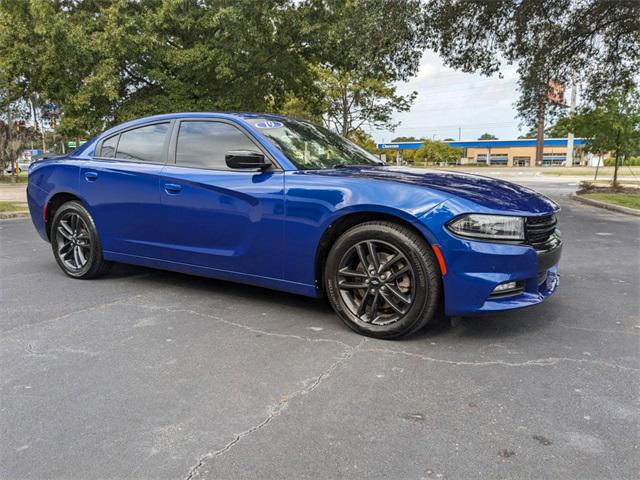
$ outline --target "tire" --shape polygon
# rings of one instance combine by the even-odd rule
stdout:
[[[85,207],[79,201],[70,201],[60,206],[56,211],[53,218],[50,237],[54,256],[61,269],[70,277],[81,279],[88,279],[97,277],[106,272],[110,265],[103,257],[101,244],[94,221]]]
[[[355,226],[341,235],[330,250],[325,267],[324,276],[325,287],[330,304],[341,319],[354,331],[367,336],[383,339],[397,338],[418,331],[434,318],[441,304],[442,290],[440,271],[432,250],[422,237],[410,229],[392,222],[372,221]]]

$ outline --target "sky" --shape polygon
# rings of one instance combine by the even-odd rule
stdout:
[[[520,128],[520,122],[514,105],[518,97],[517,86],[517,74],[515,66],[505,66],[502,71],[503,78],[498,78],[497,74],[492,77],[463,73],[444,66],[438,55],[428,50],[422,58],[418,74],[408,82],[397,85],[399,94],[406,94],[417,90],[418,95],[410,111],[395,114],[392,121],[401,123],[393,132],[386,130],[369,130],[377,143],[389,142],[394,138],[401,136],[428,137],[442,140],[446,138],[458,139],[460,127],[462,140],[475,140],[485,132],[492,133],[500,139],[512,139],[526,132],[528,128]]]

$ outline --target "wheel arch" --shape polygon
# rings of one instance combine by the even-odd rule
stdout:
[[[51,224],[56,212],[60,206],[70,201],[79,201],[86,209],[87,207],[86,202],[76,194],[69,192],[57,192],[46,202],[45,209],[45,215],[44,215],[46,235],[49,240],[51,239]]]
[[[396,212],[386,212],[370,210],[365,210],[346,213],[336,218],[326,227],[317,246],[314,265],[316,288],[321,295],[324,295],[324,270],[323,266],[330,250],[331,246],[337,238],[352,227],[361,223],[371,221],[386,221],[403,226],[411,230],[422,238],[433,251],[433,242],[427,237],[432,235],[425,229],[423,232],[416,224]]]

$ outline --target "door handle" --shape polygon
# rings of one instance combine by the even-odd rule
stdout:
[[[85,179],[90,182],[96,181],[98,177],[98,173],[97,172],[89,171],[84,173]]]
[[[182,186],[178,184],[166,184],[165,183],[164,188],[167,194],[174,195],[179,194],[182,189]]]

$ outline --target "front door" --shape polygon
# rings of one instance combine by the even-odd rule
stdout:
[[[239,127],[223,121],[183,120],[176,126],[168,164],[163,168],[160,188],[163,216],[162,222],[163,240],[170,261],[206,267],[222,271],[272,278],[282,278],[284,202],[284,177],[282,172],[273,166],[267,171],[246,171],[229,169],[224,161],[226,153],[233,150],[260,150],[256,143]]]

